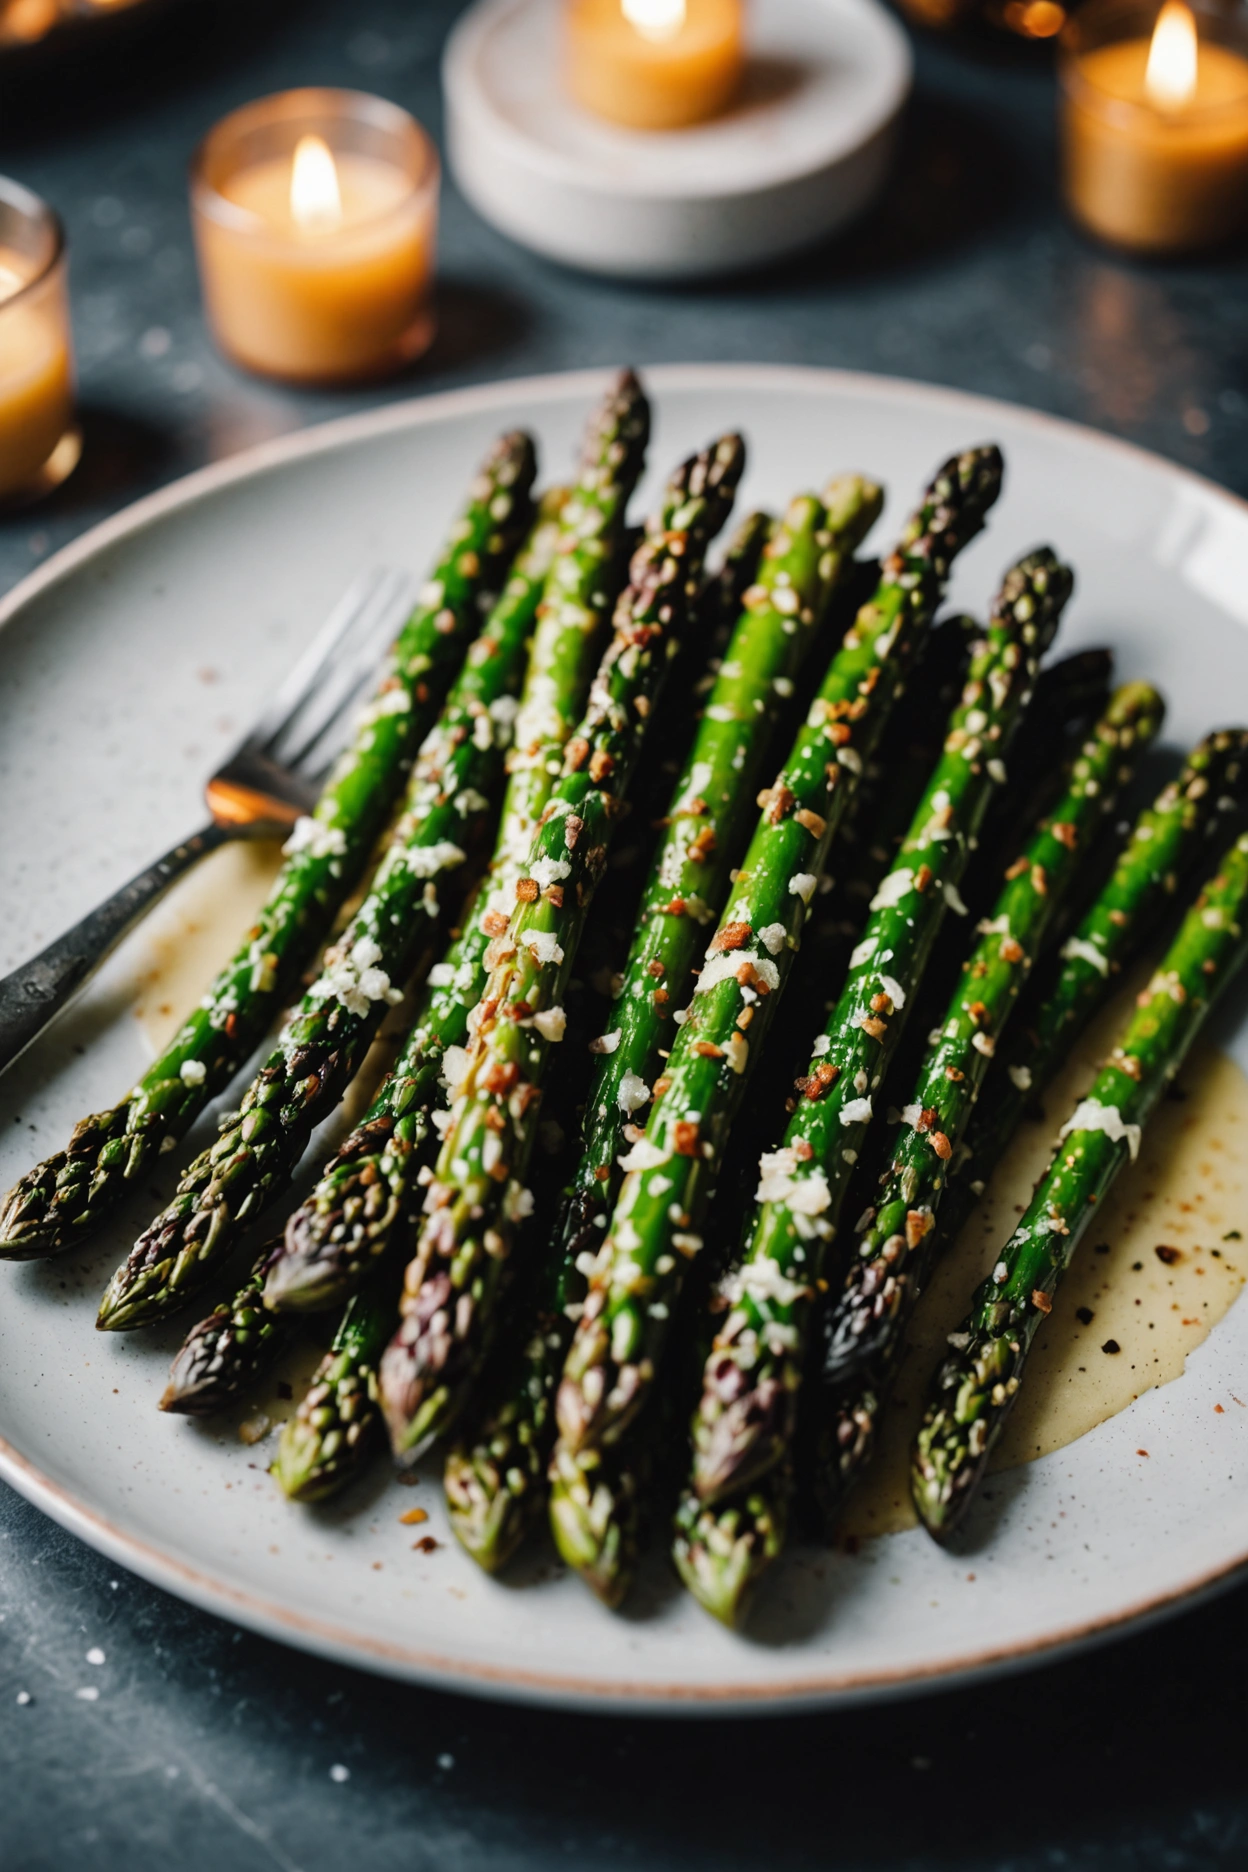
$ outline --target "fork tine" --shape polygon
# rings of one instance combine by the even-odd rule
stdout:
[[[255,723],[239,749],[267,750],[292,717],[312,696],[337,655],[341,640],[350,636],[362,617],[370,614],[381,592],[393,581],[394,575],[383,568],[375,568],[359,576],[350,586],[279,687],[259,721]]]
[[[330,736],[340,746],[348,717],[364,690],[374,682],[379,662],[412,603],[409,581],[396,577],[368,616],[340,643],[334,662],[317,688],[285,722],[269,748],[270,757],[289,768],[306,768],[308,756],[315,746]]]

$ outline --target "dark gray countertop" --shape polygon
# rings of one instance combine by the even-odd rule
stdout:
[[[1157,1872],[1248,1864],[1244,1762],[1248,1589],[1088,1656],[981,1688],[828,1718],[674,1725],[529,1713],[394,1686],[295,1654],[178,1604],[94,1555],[8,1491],[0,1490],[0,1857],[5,1872],[85,1866],[331,1872],[358,1854],[379,1868],[702,1867],[1108,1868]],[[583,364],[723,359],[833,364],[951,383],[1073,417],[1154,448],[1248,495],[1248,263],[1241,252],[1210,263],[1144,268],[1092,249],[1065,226],[1056,205],[1050,76],[1044,58],[920,46],[918,89],[899,176],[872,222],[825,255],[718,287],[658,291],[582,279],[541,264],[493,235],[446,189],[439,341],[406,382],[360,396],[302,395],[239,378],[208,347],[194,278],[183,180],[193,143],[228,107],[268,91],[315,81],[379,89],[439,127],[437,58],[455,0],[315,0],[231,27],[224,12],[169,79],[134,70],[124,111],[30,108],[0,128],[0,165],[57,204],[68,225],[88,451],[80,472],[52,503],[0,523],[0,590],[93,521],[183,471],[327,415],[427,389]]]

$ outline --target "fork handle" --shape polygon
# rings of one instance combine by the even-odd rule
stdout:
[[[169,850],[43,950],[0,981],[0,1072],[7,1070],[167,889],[210,851],[239,835],[238,829],[210,824]]]

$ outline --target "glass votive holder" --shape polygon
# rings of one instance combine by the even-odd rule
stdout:
[[[306,88],[273,96],[242,107],[213,127],[194,156],[191,178],[192,217],[203,293],[210,326],[222,351],[246,369],[295,382],[345,382],[390,374],[422,353],[435,335],[433,295],[440,168],[434,145],[412,117],[393,104],[362,93]]]
[[[1248,21],[1241,12],[1223,12],[1199,0],[1166,0],[1089,0],[1069,20],[1060,38],[1061,154],[1065,199],[1076,220],[1098,237],[1125,249],[1161,254],[1203,249],[1232,237],[1248,223]]]
[[[74,370],[67,283],[67,252],[63,230],[54,212],[31,192],[8,178],[0,177],[0,503],[11,504],[39,498],[63,481],[79,460],[82,442],[74,420]]]

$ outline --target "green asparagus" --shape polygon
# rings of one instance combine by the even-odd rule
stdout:
[[[1029,986],[1010,1030],[1010,1044],[991,1062],[986,1094],[977,1101],[962,1145],[952,1160],[939,1222],[943,1240],[953,1241],[1021,1122],[1028,1104],[1038,1098],[1127,964],[1163,917],[1188,871],[1210,843],[1224,837],[1229,819],[1243,810],[1248,783],[1248,732],[1224,729],[1207,735],[1193,750],[1180,773],[1139,816],[1102,891],[1059,952]]]
[[[172,1362],[168,1384],[159,1402],[162,1410],[186,1415],[203,1416],[212,1414],[243,1398],[282,1353],[291,1335],[293,1322],[266,1309],[263,1300],[264,1281],[281,1244],[280,1236],[266,1244],[238,1291],[192,1328]]]
[[[1005,783],[1010,740],[1033,691],[1039,661],[1054,634],[1073,585],[1072,576],[1046,548],[1021,561],[1006,577],[949,723],[941,754],[895,860],[875,896],[844,987],[813,1052],[781,1149],[762,1158],[756,1199],[760,1204],[744,1258],[720,1290],[730,1309],[708,1354],[693,1429],[692,1489],[703,1502],[716,1503],[750,1485],[790,1450],[813,1303],[851,1175],[873,1115],[873,1100],[891,1063],[939,928],[949,910],[962,911],[958,887],[995,788]]]
[[[389,1159],[411,1155],[431,1131],[431,1114],[439,1095],[443,1047],[465,1037],[467,1013],[455,993],[428,986],[423,993],[421,1012],[399,1058],[362,1122],[356,1126],[323,1174],[318,1192],[332,1174],[343,1179],[343,1165],[357,1166],[357,1204],[375,1224],[381,1209],[386,1233],[393,1224],[404,1179],[385,1177]],[[253,1386],[260,1372],[278,1356],[289,1335],[289,1321],[279,1317],[265,1285],[280,1278],[290,1259],[283,1236],[268,1244],[234,1296],[192,1328],[175,1359],[161,1409],[206,1415],[223,1407]],[[541,589],[559,537],[559,515],[568,493],[555,489],[543,497],[533,534],[515,562],[501,603],[512,603]],[[414,1045],[431,1031],[437,1039],[428,1062]],[[451,949],[452,976],[465,942],[462,937]],[[540,630],[535,636],[529,671],[538,661]],[[328,1305],[340,1296],[331,1285],[320,1303]],[[305,1212],[306,1204],[287,1225],[287,1233]],[[369,1162],[381,1166],[370,1175]]]
[[[697,590],[707,545],[723,523],[744,463],[740,439],[729,436],[682,467],[630,570],[631,584],[617,608],[615,635],[594,684],[585,721],[568,745],[563,772],[516,888],[517,910],[487,959],[492,966],[474,1042],[425,1206],[428,1215],[405,1284],[402,1324],[382,1363],[382,1393],[396,1457],[411,1461],[458,1414],[486,1349],[515,1221],[525,1212],[523,1180],[537,1125],[527,1114],[538,1099],[551,1045],[561,1038],[565,1018],[561,1003],[610,838],[640,752],[645,722]]]
[[[424,742],[413,769],[404,812],[366,897],[335,944],[326,953],[319,976],[284,1024],[274,1048],[246,1092],[239,1110],[222,1121],[219,1138],[185,1171],[172,1201],[142,1234],[105,1291],[97,1323],[104,1330],[129,1330],[166,1316],[194,1293],[231,1251],[241,1231],[288,1181],[315,1125],[332,1110],[361,1064],[388,1007],[402,999],[402,988],[443,908],[439,891],[454,883],[488,826],[492,796],[500,783],[536,608],[527,586],[522,599],[497,605],[467,660],[440,719]]]
[[[27,1259],[52,1255],[86,1237],[146,1175],[155,1158],[175,1145],[210,1100],[220,1093],[291,992],[361,871],[399,791],[413,753],[432,724],[478,623],[482,602],[503,574],[527,522],[536,459],[530,438],[516,434],[502,437],[485,461],[429,583],[391,651],[378,689],[327,781],[313,814],[298,823],[287,845],[284,864],[252,931],[157,1060],[119,1105],[81,1120],[66,1147],[23,1176],[0,1207],[0,1258]]]
[[[970,1313],[950,1341],[951,1353],[936,1373],[912,1456],[912,1493],[921,1519],[936,1539],[945,1540],[964,1517],[1019,1389],[1028,1351],[1081,1239],[1120,1171],[1137,1153],[1142,1128],[1178,1070],[1213,1004],[1248,953],[1248,835],[1241,835],[1225,854],[1217,872],[1194,903],[1106,1065],[1062,1128],[1051,1163],[992,1272],[972,1298]]]
[[[555,1409],[561,1441],[552,1470],[554,1490],[564,1450],[576,1457],[618,1437],[649,1397],[680,1288],[680,1266],[702,1246],[699,1230],[720,1153],[745,1087],[751,1047],[758,1049],[790,964],[810,897],[865,760],[869,759],[907,663],[942,594],[954,555],[978,530],[1000,487],[999,451],[988,447],[954,458],[941,469],[833,661],[781,775],[759,798],[764,812],[709,950],[644,1133],[623,1163],[626,1175],[559,1385]]]
[[[266,1283],[265,1304],[281,1310],[315,1309],[343,1299],[398,1233],[410,1228],[418,1175],[431,1156],[434,1109],[441,1101],[447,1063],[453,1066],[469,1037],[471,1014],[485,988],[487,948],[505,922],[538,821],[553,789],[565,742],[580,714],[602,647],[625,508],[640,473],[648,434],[648,409],[636,380],[627,375],[609,394],[586,435],[578,484],[563,513],[556,554],[545,588],[516,724],[508,787],[491,867],[484,888],[449,953],[431,970],[427,989],[396,1066],[367,1114],[322,1173],[314,1192],[287,1222],[286,1252],[276,1260]]]
[[[744,595],[744,609],[729,644],[668,809],[668,829],[654,860],[618,998],[605,1033],[594,1044],[599,1059],[589,1093],[582,1153],[567,1201],[561,1234],[565,1253],[572,1261],[594,1238],[593,1215],[612,1205],[622,1177],[616,1161],[660,1071],[660,1051],[671,1040],[673,1012],[686,1001],[703,927],[719,918],[756,812],[754,801],[772,750],[780,705],[820,636],[827,603],[883,504],[879,488],[857,475],[831,483],[821,500],[809,494],[794,499],[765,550],[757,581]]]
[[[394,1323],[397,1273],[378,1268],[352,1298],[331,1344],[296,1411],[283,1428],[272,1472],[288,1499],[309,1502],[324,1499],[353,1480],[371,1453],[384,1443],[383,1422],[378,1400],[378,1363]]]
[[[907,1323],[934,1256],[937,1216],[954,1152],[961,1146],[973,1106],[1029,970],[1090,846],[1160,725],[1164,711],[1160,697],[1148,685],[1136,683],[1120,688],[1072,771],[1066,795],[1006,873],[1006,882],[980,934],[920,1069],[913,1100],[903,1108],[901,1127],[875,1201],[858,1222],[858,1244],[834,1306],[825,1342],[824,1383],[836,1388],[836,1473],[821,1480],[821,1492],[846,1488],[873,1448],[875,1425],[885,1402]]]
[[[449,1454],[444,1478],[456,1532],[470,1552],[491,1571],[505,1563],[543,1506],[545,1470],[553,1438],[553,1393],[585,1282],[577,1265],[595,1241],[594,1216],[609,1208],[620,1180],[614,1160],[659,1069],[665,1025],[687,991],[701,923],[722,909],[780,706],[816,636],[834,586],[879,511],[879,492],[860,477],[847,477],[830,485],[821,501],[807,495],[793,501],[765,551],[754,588],[737,591],[743,606],[668,811],[669,830],[655,856],[615,1014],[596,1047],[599,1065],[587,1099],[587,1128],[573,1184],[565,1198],[540,1313],[490,1399],[484,1414]],[[721,581],[734,565],[731,551]]]
[[[746,593],[756,581],[764,552],[772,533],[773,524],[769,514],[761,510],[753,510],[742,517],[728,540],[719,569],[707,575],[699,600],[699,637],[719,655],[739,617]]]
[[[514,1553],[546,1505],[545,1473],[553,1437],[553,1394],[571,1328],[564,1306],[583,1297],[584,1282],[573,1255],[549,1259],[519,1297],[504,1344],[445,1462],[444,1485],[452,1528],[467,1551],[488,1571],[498,1571]],[[707,644],[723,656],[772,528],[767,515],[753,512],[733,531],[720,570],[706,579],[698,603],[698,624],[676,661],[648,735],[657,750],[666,750],[690,713],[690,694],[706,697],[716,677],[696,675],[697,653]],[[637,776],[632,791],[630,824],[643,823],[663,808],[671,782],[659,784],[663,765],[678,773],[681,759],[655,763]],[[580,954],[587,965],[596,925],[620,906],[610,872],[599,890]],[[627,937],[614,944],[608,968],[625,959]]]

